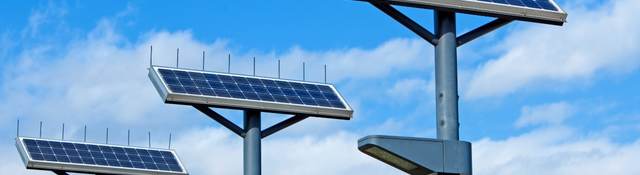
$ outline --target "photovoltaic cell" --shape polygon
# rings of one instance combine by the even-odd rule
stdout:
[[[183,94],[230,98],[290,104],[342,109],[346,109],[347,105],[342,101],[336,91],[328,85],[277,80],[268,79],[264,78],[227,75],[216,73],[206,73],[184,70],[176,70],[161,68],[157,68],[162,79],[172,93],[179,93]]]
[[[494,3],[505,5],[509,5],[523,7],[527,7],[537,9],[541,9],[553,11],[558,11],[558,10],[553,4],[550,0],[474,0],[476,1],[480,1]],[[473,0],[467,0],[470,1],[475,1]]]
[[[23,138],[21,140],[25,148],[26,154],[34,161],[64,164],[83,165],[89,167],[104,167],[128,169],[135,169],[153,172],[170,172],[180,174],[185,172],[178,159],[171,151],[167,151],[139,148],[99,145],[95,144],[45,140],[39,139]]]

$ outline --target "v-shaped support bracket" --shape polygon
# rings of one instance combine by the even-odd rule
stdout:
[[[246,130],[240,127],[223,116],[213,110],[209,107],[204,105],[193,105],[193,107],[219,123],[239,136],[244,138],[246,134]],[[309,117],[305,115],[295,115],[289,118],[274,125],[261,131],[261,138],[265,138],[283,129],[301,121]]]
[[[400,23],[431,44],[435,46],[438,42],[438,36],[435,35],[427,29],[422,26],[387,3],[373,2],[369,1],[371,4]],[[495,30],[513,21],[512,19],[508,19],[498,18],[473,30],[461,35],[456,38],[457,42],[457,46],[459,47],[471,41]]]

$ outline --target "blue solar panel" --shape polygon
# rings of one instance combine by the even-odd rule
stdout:
[[[523,7],[527,7],[537,9],[541,9],[554,11],[558,11],[558,9],[553,4],[550,0],[476,0],[479,1],[488,2],[501,4],[505,5],[509,5]]]
[[[129,169],[136,169],[154,172],[164,172],[181,173],[185,172],[174,153],[168,151],[148,149],[128,147],[111,146],[85,143],[81,143],[61,141],[56,141],[37,139],[31,139],[25,138],[21,140],[31,161],[47,162],[63,164],[85,165],[91,167],[105,167]]]
[[[157,68],[161,78],[172,93],[176,93],[202,96],[219,97],[258,101],[262,102],[283,103],[288,104],[341,109],[347,109],[347,105],[343,102],[336,91],[328,85],[312,83],[267,79],[269,78],[249,77],[217,73],[169,69]]]

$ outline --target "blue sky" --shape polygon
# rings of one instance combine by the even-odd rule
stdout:
[[[44,137],[58,139],[62,123],[66,123],[68,139],[82,139],[81,128],[86,124],[89,128],[88,141],[100,142],[104,141],[104,128],[109,127],[115,144],[126,144],[126,129],[132,129],[134,143],[144,146],[147,131],[152,131],[154,146],[166,147],[168,133],[173,133],[175,147],[193,174],[241,174],[241,140],[190,107],[163,104],[146,76],[149,44],[154,46],[154,60],[156,64],[173,66],[176,47],[181,49],[181,63],[184,67],[199,68],[201,51],[207,51],[207,70],[222,71],[226,69],[226,53],[233,54],[232,72],[250,74],[251,57],[257,57],[258,75],[275,76],[277,59],[283,60],[283,77],[301,80],[302,62],[306,62],[310,81],[322,81],[322,65],[328,64],[328,79],[337,86],[356,111],[351,121],[311,118],[264,140],[264,174],[363,174],[398,174],[403,174],[356,151],[356,140],[364,135],[377,134],[435,137],[433,48],[409,31],[370,5],[353,1],[179,2],[143,1],[119,2],[49,1],[19,1],[0,7],[0,105],[0,146],[0,164],[0,169],[21,174],[37,174],[41,172],[24,170],[13,145],[16,119],[22,121],[21,136],[37,136],[39,121],[45,122]],[[634,14],[640,6],[635,0],[586,0],[582,1],[558,1],[569,14],[569,22],[563,27],[517,22],[459,48],[459,66],[461,139],[474,142],[474,173],[479,174],[533,174],[544,168],[551,174],[570,174],[604,172],[620,174],[639,174],[640,168],[631,164],[640,158],[640,97],[636,91],[639,87],[640,24]],[[492,19],[458,14],[458,32],[465,32]],[[431,29],[433,16],[430,11],[406,8],[398,8]],[[217,110],[239,124],[242,113],[231,110]],[[269,113],[265,118],[265,127],[287,117]],[[216,156],[200,157],[203,151]],[[292,169],[286,165],[298,164]]]

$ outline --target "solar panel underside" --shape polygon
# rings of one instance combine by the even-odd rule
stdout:
[[[537,9],[541,9],[553,11],[558,11],[558,10],[553,3],[549,0],[476,0],[479,1],[488,2],[500,4],[516,6],[532,8]]]
[[[26,138],[18,138],[17,146],[22,155],[28,168],[52,170],[60,170],[74,172],[102,173],[117,174],[187,174],[173,151],[130,147],[116,146],[65,141],[56,141],[40,139]]]
[[[389,4],[432,9],[441,9],[449,11],[502,18],[550,24],[561,25],[566,21],[567,15],[553,0],[362,0],[377,3],[385,2]]]
[[[334,117],[351,117],[351,110],[335,88],[328,84],[295,81],[219,73],[190,70],[155,67],[150,75],[152,80],[157,83],[156,88],[162,88],[161,95],[163,91],[167,93],[164,101],[186,102],[187,101],[179,96],[188,96],[201,99],[191,101],[191,103],[208,104],[212,104],[223,107],[256,109],[268,111],[290,113],[298,113],[312,115],[325,115],[330,116],[330,113],[323,113],[318,111],[338,111]],[[301,109],[305,108],[309,110],[296,110],[296,107]],[[154,76],[158,76],[157,80]]]

